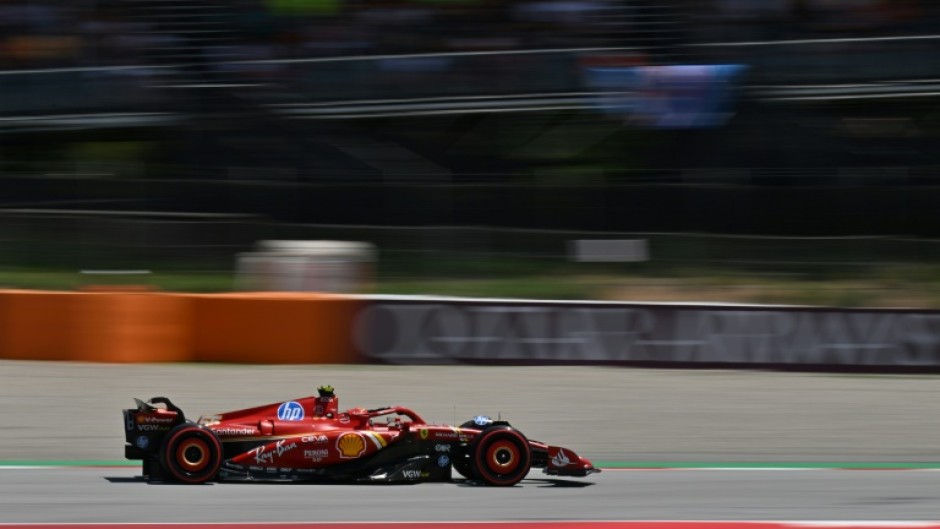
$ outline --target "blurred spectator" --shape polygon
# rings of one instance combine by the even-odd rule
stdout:
[[[465,51],[550,46],[582,46],[610,31],[611,21],[604,22],[604,11],[625,3],[613,0],[387,0],[239,0],[211,6],[195,6],[182,0],[124,2],[117,0],[0,0],[0,67],[20,68],[77,65],[105,65],[123,61],[152,61],[158,49],[186,50],[194,57],[202,52],[191,45],[196,35],[207,35],[194,40],[203,47],[229,46],[254,58],[271,56],[289,58],[341,55],[411,53],[442,51]],[[178,62],[187,58],[173,55]],[[217,32],[219,39],[207,38]]]
[[[771,40],[778,38],[811,38],[837,34],[841,36],[884,36],[923,30],[935,26],[936,18],[928,17],[925,0],[715,0],[698,4],[695,8],[711,26],[705,29],[714,41],[730,41]]]

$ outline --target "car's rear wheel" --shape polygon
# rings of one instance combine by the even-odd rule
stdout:
[[[186,483],[197,484],[212,480],[217,476],[222,462],[222,445],[217,436],[210,429],[192,424],[181,424],[168,433],[160,450],[160,462],[166,472],[176,480]]]
[[[511,486],[516,484],[528,474],[531,464],[531,452],[528,441],[522,433],[508,426],[498,426],[484,431],[471,443],[471,469],[474,477],[488,485],[499,486]]]

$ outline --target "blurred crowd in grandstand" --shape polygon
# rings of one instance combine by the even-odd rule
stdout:
[[[127,65],[144,60],[228,60],[522,49],[541,48],[680,45],[686,43],[770,40],[847,36],[892,36],[936,30],[938,4],[928,0],[403,0],[113,0],[0,0],[0,68],[22,68]],[[168,48],[180,54],[167,55]]]
[[[927,0],[0,0],[0,174],[11,179],[80,174],[107,181],[113,177],[316,183],[491,182],[580,184],[584,182],[829,184],[938,182],[940,119],[935,111],[940,75],[940,1]],[[163,203],[144,197],[153,207],[286,216],[284,200],[263,200],[252,190],[226,205],[210,194],[175,186]],[[57,181],[40,193],[31,179],[11,193],[10,205],[71,199],[98,200],[96,188]],[[455,218],[444,200],[432,210],[394,206],[402,223],[443,222]],[[357,223],[363,213],[313,211],[297,199],[292,219]],[[612,209],[596,226],[632,226]],[[388,221],[389,210],[376,209],[372,222]],[[134,197],[155,191],[134,188]],[[483,201],[499,203],[498,192]],[[128,189],[112,191],[124,199]]]
[[[936,103],[940,87],[940,3],[936,0],[0,0],[0,256],[10,265],[99,261],[124,266],[120,253],[138,249],[147,265],[158,258],[198,261],[213,249],[225,260],[274,224],[409,226],[499,226],[559,229],[800,235],[911,234],[940,237],[934,193],[917,188],[940,185],[940,117]],[[449,240],[430,231],[400,249],[406,263],[419,251],[436,251]],[[272,219],[229,228],[234,242],[220,244],[219,226],[235,226],[227,215]],[[713,259],[706,243],[701,255],[682,262]],[[288,230],[273,238],[307,237]],[[137,227],[122,217],[132,211]]]
[[[252,59],[371,54],[572,46],[583,46],[586,34],[597,33],[591,22],[598,20],[598,12],[616,3],[603,0],[523,1],[440,1],[232,0],[219,4],[210,0],[198,1],[68,0],[7,0],[0,2],[0,63],[5,67],[62,66],[125,64],[142,58],[133,55],[143,50],[185,45],[180,40],[186,37],[201,46],[210,59]]]

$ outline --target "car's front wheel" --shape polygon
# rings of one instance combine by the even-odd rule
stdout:
[[[476,478],[473,472],[472,465],[472,455],[467,455],[459,452],[453,459],[453,469],[464,478],[472,480]]]
[[[218,474],[222,461],[222,445],[216,434],[207,428],[193,424],[180,424],[168,433],[161,447],[159,460],[165,471],[176,480],[186,483],[195,484],[203,483],[214,479]]]
[[[483,431],[471,444],[471,469],[475,478],[488,485],[499,486],[511,486],[516,484],[528,474],[531,464],[531,450],[527,439],[522,433],[508,426],[497,426]]]

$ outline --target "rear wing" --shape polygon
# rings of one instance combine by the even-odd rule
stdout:
[[[125,427],[125,458],[130,459],[145,459],[150,455],[157,453],[164,437],[172,428],[187,421],[183,411],[166,397],[154,397],[145,402],[140,399],[134,398],[136,407],[122,410]]]
[[[152,412],[159,409],[154,404],[163,404],[166,410],[174,412],[184,421],[185,420],[185,416],[182,410],[171,402],[169,398],[165,397],[153,397],[146,402],[136,398],[133,399],[137,407],[137,411],[142,412]]]

